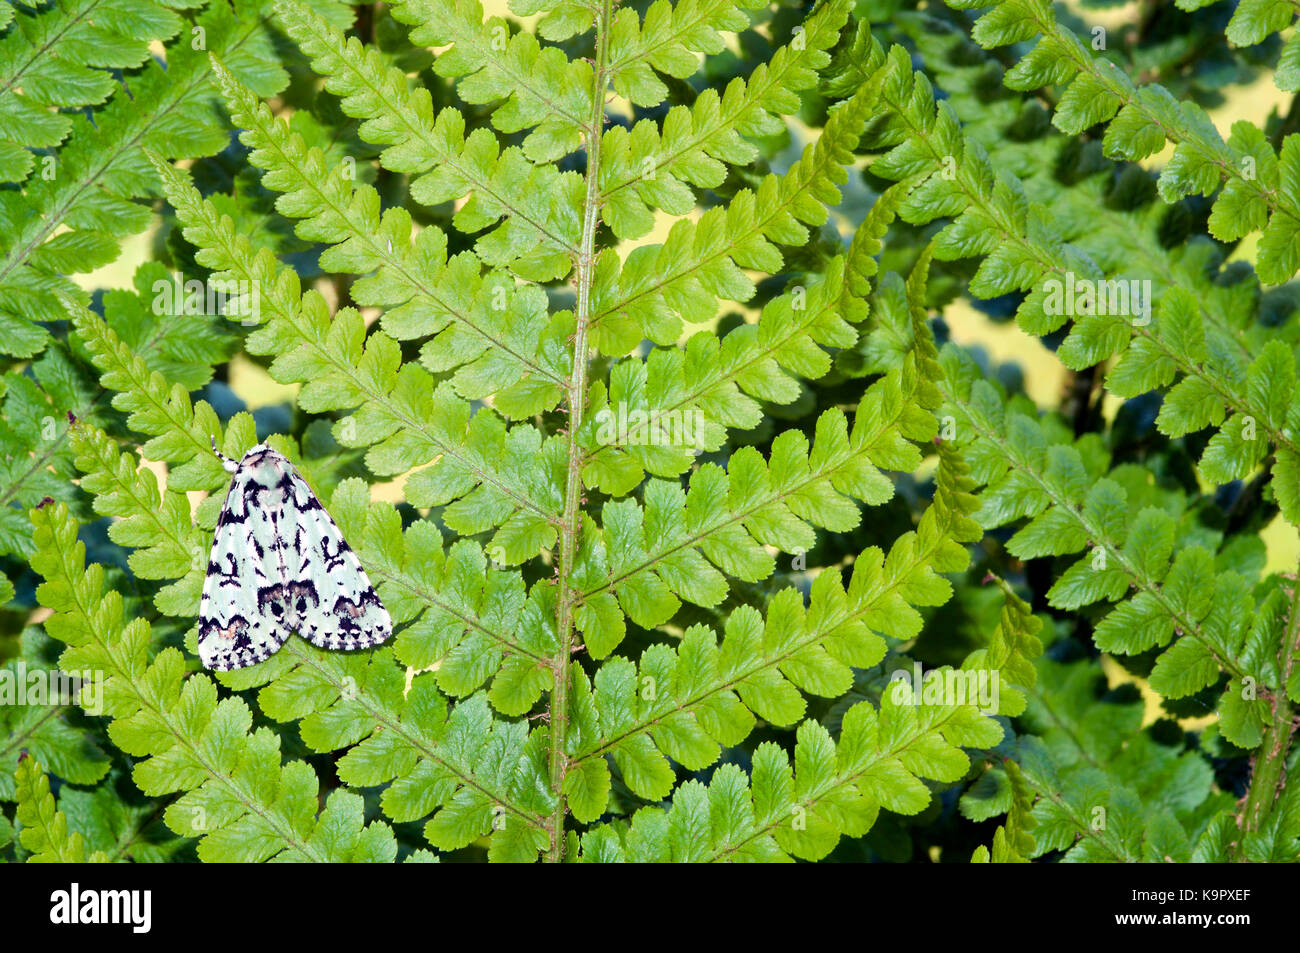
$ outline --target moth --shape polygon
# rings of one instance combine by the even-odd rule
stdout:
[[[249,449],[238,463],[218,452],[213,440],[213,450],[233,479],[218,520],[203,587],[199,618],[198,651],[205,668],[222,671],[256,665],[277,651],[294,631],[318,647],[340,650],[364,649],[384,642],[392,633],[392,621],[359,562],[336,525],[294,466],[282,455],[264,444]]]

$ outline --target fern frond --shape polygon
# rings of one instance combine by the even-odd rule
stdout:
[[[1057,428],[1050,432],[1033,418],[1005,405],[989,383],[972,380],[947,350],[945,362],[953,388],[944,393],[977,482],[987,485],[977,517],[987,530],[1026,517],[1030,519],[1006,544],[1018,559],[1085,553],[1058,577],[1047,598],[1057,608],[1075,609],[1105,600],[1116,604],[1095,627],[1094,639],[1101,650],[1131,654],[1162,648],[1151,674],[1152,686],[1167,698],[1183,698],[1216,683],[1222,670],[1234,679],[1221,697],[1220,718],[1225,735],[1249,748],[1260,742],[1267,702],[1241,689],[1243,679],[1279,690],[1276,662],[1281,634],[1275,625],[1250,625],[1258,612],[1248,579],[1234,571],[1215,568],[1216,541],[1183,515],[1184,504],[1147,489],[1144,470],[1128,464],[1107,473],[1107,461],[1101,447],[1087,439],[1076,445]]]
[[[920,632],[922,621],[916,607],[942,605],[952,592],[940,573],[962,571],[969,560],[962,543],[977,540],[982,533],[967,515],[976,507],[962,461],[943,447],[934,500],[914,532],[899,537],[887,554],[873,547],[857,556],[847,588],[836,570],[825,569],[813,579],[806,608],[797,590],[784,588],[768,602],[766,619],[753,609],[742,608],[729,615],[720,644],[713,630],[699,624],[688,629],[676,649],[660,644],[644,650],[637,665],[616,656],[605,661],[590,688],[582,675],[576,695],[576,737],[568,753],[587,788],[568,793],[576,817],[593,819],[603,813],[609,786],[608,755],[634,793],[651,801],[665,797],[674,781],[668,758],[696,771],[715,763],[723,746],[734,747],[747,737],[758,717],[773,725],[792,725],[806,713],[801,691],[827,697],[842,695],[854,681],[850,667],[871,668],[885,656],[883,636],[907,642]]]
[[[1174,286],[1160,294],[1150,323],[1136,323],[1131,315],[1080,315],[1060,349],[1063,360],[1073,368],[1087,368],[1117,353],[1130,354],[1106,378],[1118,395],[1131,396],[1170,384],[1178,374],[1184,375],[1161,414],[1161,431],[1175,437],[1213,425],[1221,427],[1200,459],[1205,478],[1224,483],[1242,477],[1267,457],[1271,445],[1278,450],[1271,483],[1289,521],[1300,521],[1300,497],[1292,488],[1292,475],[1300,472],[1300,457],[1285,404],[1294,384],[1294,360],[1288,348],[1256,334],[1259,352],[1244,351],[1238,317],[1224,313],[1224,295],[1200,291],[1208,283],[1196,267],[1179,267],[1167,254],[1154,261]],[[1046,308],[1046,278],[1061,282],[1071,275],[1090,283],[1112,279],[1083,250],[1062,240],[1043,207],[1029,201],[1019,180],[1005,173],[995,177],[991,161],[978,143],[959,134],[954,112],[945,104],[936,109],[928,79],[913,73],[905,52],[894,46],[886,70],[894,73],[881,95],[895,113],[899,129],[883,138],[911,137],[872,165],[873,171],[896,180],[928,170],[930,177],[913,191],[900,214],[908,221],[921,224],[946,215],[955,219],[936,236],[936,256],[949,259],[978,255],[984,259],[971,283],[972,292],[986,298],[1033,288],[1018,310],[1018,321],[1032,333],[1047,334],[1064,324],[1068,314]],[[941,174],[946,162],[958,156],[955,175]]]
[[[103,103],[118,87],[110,69],[123,70],[140,66],[149,56],[149,43],[169,41],[180,29],[181,19],[165,5],[144,0],[54,0],[48,5],[18,12],[15,23],[0,41],[0,113],[6,117],[0,145],[0,182],[22,182],[29,176],[36,158],[29,149],[53,149],[66,138],[72,127],[72,117],[58,109],[78,109]]]
[[[565,318],[545,315],[545,296],[534,289],[518,288],[507,274],[482,274],[479,262],[472,254],[448,258],[445,234],[433,227],[423,229],[413,243],[410,215],[394,208],[380,216],[378,193],[369,185],[354,186],[341,169],[326,171],[320,151],[309,148],[248,91],[217,65],[218,83],[230,104],[234,120],[249,129],[244,135],[252,164],[268,169],[263,184],[285,193],[276,204],[281,213],[301,219],[296,231],[303,238],[335,245],[322,255],[322,267],[330,271],[377,274],[354,285],[353,298],[360,304],[397,306],[385,316],[385,324],[399,340],[439,333],[424,351],[424,361],[434,372],[460,368],[453,382],[466,399],[479,399],[500,389],[504,406],[517,416],[528,416],[556,406],[567,371],[557,345],[567,333]]]
[[[930,792],[920,778],[948,781],[960,779],[970,766],[962,747],[991,747],[1001,738],[1002,728],[970,706],[914,706],[886,700],[879,711],[864,701],[845,712],[838,742],[818,723],[806,720],[798,730],[793,767],[786,752],[767,741],[754,752],[750,779],[737,765],[721,765],[707,786],[692,780],[679,787],[669,809],[645,808],[635,814],[629,826],[598,825],[581,838],[584,859],[651,861],[770,861],[796,857],[813,861],[828,855],[842,836],[860,837],[872,827],[881,808],[905,815],[919,813],[930,801]]]
[[[19,840],[23,847],[31,853],[28,862],[47,863],[105,863],[109,858],[101,851],[87,852],[82,834],[78,832],[69,832],[66,815],[57,809],[56,801],[49,789],[49,781],[39,762],[31,758],[24,758],[18,762],[16,776],[17,798],[17,819],[20,825]]]
[[[415,473],[407,484],[408,500],[424,507],[452,503],[443,514],[448,527],[472,534],[497,525],[492,542],[512,564],[536,553],[534,542],[550,545],[561,500],[548,479],[560,448],[559,440],[544,440],[531,425],[509,429],[486,408],[470,417],[469,407],[448,382],[436,386],[429,372],[414,364],[401,365],[397,343],[381,332],[365,337],[364,321],[355,309],[345,308],[331,319],[325,301],[314,290],[303,294],[296,274],[279,266],[268,250],[257,253],[209,201],[203,200],[181,172],[167,167],[162,172],[168,194],[189,239],[199,246],[201,263],[218,270],[218,277],[249,283],[260,289],[260,316],[267,322],[245,342],[251,352],[277,355],[269,370],[282,383],[303,382],[298,403],[316,412],[358,408],[357,412],[335,424],[335,435],[344,446],[370,447],[366,462],[377,475],[397,475],[437,459],[433,465]]]
[[[1294,196],[1300,153],[1288,119],[1215,131],[1190,55],[1234,62],[1244,82],[1286,43],[1281,7],[1250,0],[1195,21],[1143,12],[1133,45],[1097,56],[1043,0],[963,0],[880,9],[834,0],[760,10],[753,0],[511,0],[501,16],[474,0],[403,0],[373,8],[295,0],[41,0],[0,35],[0,99],[18,119],[0,130],[0,169],[25,175],[0,200],[0,429],[0,598],[20,655],[2,666],[106,675],[102,719],[65,707],[0,711],[0,773],[29,750],[51,773],[58,804],[30,764],[20,793],[45,855],[121,859],[286,860],[676,860],[903,859],[1038,861],[1295,860],[1300,854],[1295,711],[1300,702],[1300,589],[1271,567],[1259,531],[1275,514],[1300,527],[1296,294],[1278,284],[1300,269]],[[395,625],[391,641],[361,652],[325,651],[293,635],[259,665],[213,674],[197,670],[195,620],[227,474],[210,449],[234,456],[263,441],[292,461],[353,548]],[[1017,327],[1070,386],[1057,413],[1019,393],[1011,366],[987,367],[962,298]],[[1055,306],[1051,282],[1120,282],[1135,273],[1151,288],[1118,314]],[[158,212],[160,228],[130,286],[101,292],[79,276],[111,260]],[[0,811],[0,849],[26,854]],[[1238,55],[1231,39],[1267,38],[1267,49]],[[122,16],[86,34],[96,4]],[[1138,165],[1172,142],[1163,171]]]
[[[638,106],[657,106],[668,97],[668,88],[657,76],[656,71],[677,79],[687,79],[698,70],[701,58],[693,54],[716,54],[726,49],[720,31],[739,32],[750,24],[741,7],[759,7],[757,0],[684,0],[675,4],[667,0],[656,0],[646,9],[643,20],[634,9],[623,7],[616,12],[611,25],[609,72],[614,90]]]
[[[659,477],[676,477],[694,464],[696,451],[715,451],[721,446],[726,428],[753,429],[765,419],[761,402],[791,404],[801,394],[799,379],[814,380],[824,376],[832,367],[828,348],[847,348],[856,341],[856,332],[840,317],[850,296],[844,292],[842,260],[828,261],[824,273],[767,302],[755,325],[739,325],[721,339],[706,330],[691,336],[684,348],[653,348],[643,362],[632,356],[613,365],[607,387],[603,382],[593,385],[588,401],[592,413],[581,439],[586,453],[585,484],[617,496],[640,484],[648,471]],[[632,440],[620,422],[637,419],[639,413],[644,421],[697,421],[695,446],[669,446]]]
[[[424,835],[438,849],[455,850],[482,836],[490,836],[489,854],[497,860],[532,860],[550,844],[542,819],[555,807],[545,785],[545,733],[494,718],[483,693],[450,707],[438,689],[445,683],[457,695],[471,695],[489,675],[495,675],[489,696],[500,711],[540,673],[544,677],[520,713],[531,707],[552,674],[539,664],[555,647],[553,601],[536,588],[525,606],[516,573],[495,571],[485,577],[482,554],[468,543],[457,544],[443,557],[438,533],[429,522],[416,521],[403,532],[397,512],[390,505],[370,502],[362,482],[347,479],[330,498],[330,510],[377,578],[395,622],[411,622],[400,632],[393,654],[384,649],[370,657],[340,657],[297,641],[283,650],[290,654],[260,673],[248,673],[239,684],[267,683],[257,697],[264,712],[279,721],[300,720],[303,740],[316,752],[346,751],[338,763],[341,780],[356,787],[386,786],[379,803],[395,824],[429,818]],[[407,666],[405,672],[393,663],[394,655]]]
[[[626,355],[643,337],[662,345],[676,343],[684,324],[703,324],[715,317],[718,300],[748,301],[756,287],[742,269],[748,268],[773,274],[780,272],[784,261],[776,245],[800,246],[808,240],[808,226],[819,227],[828,219],[827,209],[840,201],[839,187],[848,179],[843,167],[853,162],[852,152],[875,107],[875,92],[869,85],[833,111],[820,138],[804,150],[802,159],[783,175],[767,175],[755,191],[741,190],[725,208],[710,209],[694,222],[684,219],[675,223],[663,245],[643,245],[631,251],[620,267],[617,253],[609,249],[599,257],[597,291],[593,304],[592,341],[600,352],[613,356]],[[605,210],[617,232],[616,208]]]
[[[497,16],[484,21],[480,0],[406,0],[392,7],[393,17],[410,26],[410,41],[417,46],[452,47],[437,58],[433,68],[441,76],[457,80],[457,89],[464,102],[478,105],[502,102],[491,110],[492,124],[506,134],[530,129],[523,142],[523,151],[532,162],[551,162],[576,149],[582,143],[582,131],[592,112],[593,70],[588,62],[569,60],[557,46],[542,47],[530,32],[511,33],[509,23]]]
[[[338,762],[339,778],[357,788],[384,787],[379,804],[394,824],[426,819],[425,838],[440,850],[456,850],[481,837],[490,837],[490,854],[494,860],[531,861],[550,844],[542,820],[552,807],[545,790],[545,738],[522,723],[495,720],[485,698],[479,694],[451,708],[436,688],[433,674],[405,675],[386,651],[371,659],[337,657],[294,642],[282,663],[255,677],[268,683],[257,693],[260,707],[270,717],[280,722],[299,721],[303,741],[316,752],[344,751]]]
[[[1053,123],[1066,134],[1076,135],[1099,123],[1109,123],[1105,141],[1108,154],[1137,162],[1161,150],[1167,140],[1176,146],[1159,179],[1160,195],[1169,203],[1189,195],[1211,195],[1223,184],[1210,219],[1210,232],[1225,242],[1261,229],[1257,269],[1263,282],[1276,285],[1289,280],[1300,268],[1300,159],[1300,139],[1293,135],[1283,140],[1280,158],[1260,132],[1245,122],[1234,125],[1234,137],[1226,144],[1203,109],[1194,102],[1179,101],[1156,83],[1139,88],[1126,74],[1102,57],[1097,56],[1069,29],[1059,24],[1050,5],[1042,0],[1002,0],[976,22],[972,36],[987,49],[1042,36],[1029,53],[1006,76],[1012,89],[1031,90],[1051,83],[1067,86],[1053,116]],[[1288,4],[1251,2],[1242,5],[1229,28],[1229,39],[1267,34],[1277,12],[1289,21],[1295,10]],[[987,5],[970,0],[954,0],[948,5],[962,9]]]
[[[168,384],[168,378],[161,371],[153,370],[130,344],[122,340],[106,321],[90,311],[72,306],[74,328],[93,362],[102,371],[101,384],[114,392],[112,406],[126,414],[126,424],[137,432],[153,436],[141,445],[141,452],[149,459],[184,466],[175,466],[169,471],[168,484],[174,489],[212,490],[226,480],[220,464],[210,453],[211,439],[223,429],[215,412],[204,400],[192,405],[187,389],[179,383]]]
[[[1003,594],[1003,603],[998,623],[990,635],[988,647],[976,650],[963,663],[962,668],[997,673],[1000,685],[998,713],[1012,718],[1022,714],[1026,706],[1025,693],[1035,685],[1036,675],[1033,661],[1043,653],[1042,644],[1038,636],[1043,622],[1034,616],[1028,604],[1019,597],[1004,580],[997,578],[996,582]]]
[[[575,567],[582,593],[584,635],[595,657],[603,657],[621,641],[624,626],[613,600],[632,621],[645,628],[662,624],[677,610],[681,599],[706,607],[716,605],[726,593],[725,575],[752,582],[769,577],[775,566],[764,545],[794,554],[812,547],[814,525],[838,531],[856,526],[860,517],[853,499],[877,506],[892,497],[893,487],[879,469],[912,470],[921,459],[910,440],[929,440],[935,433],[933,416],[908,401],[917,384],[914,370],[880,380],[863,398],[851,431],[841,411],[827,411],[820,417],[812,446],[798,431],[785,431],[773,444],[770,462],[748,447],[732,454],[726,470],[708,463],[693,471],[686,491],[671,483],[652,479],[643,490],[644,508],[627,501],[604,505],[600,535],[586,543]]]
[[[768,62],[758,65],[747,80],[734,79],[720,97],[713,89],[704,89],[691,106],[673,106],[659,128],[650,120],[639,121],[630,132],[615,126],[602,135],[598,201],[606,220],[619,238],[639,238],[653,226],[652,210],[658,208],[677,216],[687,214],[696,203],[691,187],[717,188],[727,176],[727,166],[749,165],[758,155],[756,147],[745,138],[776,134],[782,128],[778,116],[792,114],[800,107],[797,92],[815,87],[819,71],[831,61],[827,50],[835,45],[848,16],[848,0],[828,0],[813,11],[791,42],[777,50]]]
[[[838,311],[845,322],[856,325],[865,321],[869,312],[868,302],[872,288],[871,280],[880,271],[876,257],[884,247],[882,240],[898,215],[901,207],[918,183],[918,178],[897,182],[879,195],[853,236],[845,255],[845,279],[841,287]],[[845,350],[852,345],[844,344]]]
[[[110,761],[94,734],[70,720],[70,703],[75,700],[41,687],[40,696],[16,699],[12,694],[0,708],[0,800],[15,800],[14,772],[25,755],[29,755],[60,778],[77,785],[92,785],[102,780],[111,768]],[[29,627],[21,634],[19,655],[0,666],[0,677],[7,680],[10,690],[22,690],[41,679],[44,686],[57,686],[58,669],[49,658],[50,641],[38,628]]]
[[[537,663],[555,650],[555,636],[540,589],[525,601],[516,572],[485,571],[486,560],[480,547],[463,540],[444,553],[442,538],[431,522],[417,522],[406,530],[406,543],[374,550],[373,572],[383,583],[388,606],[395,618],[415,622],[397,636],[397,657],[410,667],[424,670],[439,661],[437,678],[444,692],[457,696],[469,695],[504,664],[505,672],[493,681],[492,696],[499,709],[518,715],[529,709],[550,677]],[[225,484],[226,475],[208,451],[209,440],[222,429],[210,407],[203,402],[192,405],[182,389],[145,370],[101,320],[87,312],[76,319],[78,331],[109,386],[123,388],[122,409],[130,411],[129,424],[144,433],[167,435],[144,444],[151,458],[174,464],[167,481],[170,488],[211,491]],[[169,505],[157,506],[156,492],[103,439],[80,440],[80,464],[87,473],[86,488],[101,494],[95,505],[99,512],[121,518],[110,532],[129,535],[140,548],[132,558],[149,559],[151,578],[186,578],[178,587],[179,598],[173,599],[169,589],[159,595],[159,609],[191,615],[190,596],[201,577],[202,564],[182,565],[180,554],[203,552],[202,539],[178,519],[161,526],[158,521]],[[236,418],[224,442],[252,442],[246,418]],[[140,505],[120,503],[122,493]],[[526,703],[506,701],[526,693]],[[130,529],[133,520],[142,527],[137,533]]]
[[[1032,831],[1036,823],[1031,813],[1034,799],[1033,794],[1018,765],[1013,761],[1007,760],[1004,766],[1011,802],[1008,810],[1006,823],[995,831],[991,848],[982,846],[977,848],[972,858],[972,863],[1027,863],[1035,848]]]
[[[452,221],[465,234],[487,230],[474,244],[479,257],[493,267],[508,267],[526,279],[539,281],[566,275],[580,239],[580,221],[574,212],[581,195],[581,177],[528,162],[517,147],[500,150],[494,136],[482,128],[466,136],[464,117],[454,108],[441,109],[436,118],[428,90],[410,88],[405,74],[387,63],[379,51],[363,48],[355,38],[349,39],[295,0],[287,0],[278,7],[289,32],[312,59],[313,68],[327,77],[325,87],[340,97],[344,113],[363,120],[358,133],[368,141],[388,147],[379,155],[383,167],[411,175],[410,195],[427,207],[469,196]],[[432,308],[427,300],[418,300],[402,309],[416,314]],[[393,307],[403,301],[362,301]],[[463,273],[448,283],[457,284],[466,279]],[[396,312],[385,321],[398,320]],[[517,311],[509,306],[497,310]]]
[[[1230,794],[1213,791],[1213,770],[1201,753],[1140,730],[1143,702],[1134,690],[1106,690],[1101,672],[1085,662],[1065,663],[1039,661],[1040,686],[1034,693],[1025,719],[1037,737],[1018,740],[1016,757],[1025,778],[1039,796],[1033,810],[1034,857],[1060,850],[1069,861],[1140,862],[1188,861],[1210,818],[1230,803]]]
[[[487,703],[480,697],[448,711],[431,674],[421,675],[408,685],[386,650],[372,658],[335,656],[296,642],[253,673],[231,673],[222,680],[244,688],[269,682],[257,696],[264,712],[279,721],[302,719],[302,739],[317,752],[349,749],[340,762],[340,777],[359,786],[373,786],[397,779],[381,801],[394,821],[409,821],[437,812],[427,828],[431,844],[451,850],[492,831],[493,857],[529,860],[549,844],[540,819],[550,807],[541,785],[527,775],[520,726],[501,723],[488,731],[477,711]],[[155,598],[161,611],[192,618],[203,573],[208,535],[192,525],[185,496],[170,490],[160,495],[151,474],[141,471],[102,434],[83,426],[74,437],[85,489],[95,495],[95,511],[117,518],[109,532],[116,542],[135,547],[130,565],[140,579],[178,579]],[[367,515],[365,486],[357,481],[344,481],[331,499],[332,513],[374,570],[397,621],[428,614],[404,631],[398,644],[414,643],[471,596],[452,581],[427,597],[424,586],[430,577],[427,523],[410,528],[403,544],[398,516],[391,506],[377,503]],[[199,424],[186,404],[173,403],[171,427],[193,433]],[[488,743],[493,730],[498,743],[508,745],[500,760],[482,761],[479,749],[465,750],[467,743]],[[225,441],[251,444],[254,440],[247,416],[231,421]],[[330,818],[330,825],[350,823],[355,795],[337,793],[341,818]],[[80,321],[93,341],[111,344],[110,332],[85,315]],[[514,626],[516,618],[485,613],[493,624]],[[216,516],[210,504],[198,519],[209,526]],[[494,692],[505,692],[509,671],[494,683]],[[544,751],[544,740],[527,741],[529,751]],[[204,463],[217,466],[216,483],[225,479],[210,453]],[[511,647],[526,639],[510,630]],[[302,859],[320,859],[305,845]],[[161,377],[153,378],[155,392],[164,387]],[[455,658],[447,662],[448,673],[454,672]]]
[[[66,442],[69,416],[96,418],[97,391],[63,347],[51,346],[25,368],[13,370],[0,377],[3,412],[0,416],[0,555],[30,556],[33,543],[27,510],[47,497],[73,504],[78,495],[71,481],[73,470]]]
[[[211,155],[225,147],[228,137],[213,109],[207,53],[191,48],[192,36],[182,34],[168,48],[166,66],[150,58],[143,71],[90,120],[79,116],[57,157],[51,157],[53,175],[33,177],[25,191],[6,191],[0,199],[0,351],[19,357],[30,357],[46,346],[50,333],[38,323],[64,320],[64,297],[84,304],[88,296],[68,275],[91,271],[116,259],[121,238],[144,231],[150,220],[150,209],[134,201],[157,187],[141,151],[149,148],[172,159]],[[249,83],[267,96],[279,90],[287,78],[272,50],[255,0],[240,1],[233,10],[224,3],[213,3],[197,18],[207,49],[221,52]]]
[[[0,387],[4,392],[4,419],[0,426],[0,555],[31,553],[32,533],[27,511],[47,497],[68,503],[79,517],[90,513],[72,480],[75,469],[67,439],[70,421],[82,421],[101,428],[117,423],[106,399],[106,386],[124,390],[148,380],[150,371],[163,371],[185,391],[204,386],[213,376],[213,366],[228,358],[235,338],[207,317],[188,313],[173,302],[171,310],[158,306],[158,283],[172,288],[173,277],[159,263],[146,263],[135,272],[135,290],[113,289],[103,295],[106,322],[113,329],[120,360],[112,369],[112,381],[97,383],[74,351],[59,343],[48,348],[26,368],[7,373]],[[114,406],[134,413],[149,401],[122,396]],[[148,447],[155,460],[173,460],[172,451],[160,442]],[[83,308],[65,301],[65,318]],[[162,433],[164,413],[148,432]],[[121,374],[121,368],[129,364],[135,374]],[[205,436],[199,449],[208,450]]]
[[[77,526],[60,503],[33,512],[39,549],[32,566],[46,578],[37,595],[54,613],[45,625],[51,635],[68,645],[59,662],[65,670],[89,669],[104,673],[104,704],[114,744],[138,760],[131,774],[142,791],[153,796],[184,792],[166,811],[167,826],[180,836],[201,837],[198,854],[205,860],[260,860],[279,855],[288,860],[391,860],[396,849],[391,830],[381,823],[364,824],[359,795],[336,790],[317,818],[317,775],[302,761],[281,762],[279,736],[265,728],[252,730],[252,712],[237,698],[218,699],[216,684],[204,675],[186,676],[184,658],[172,647],[149,659],[150,625],[144,618],[125,620],[121,595],[105,588],[104,571],[98,564],[85,564],[85,546],[76,539]]]
[[[489,567],[482,549],[465,539],[446,547],[439,531],[428,521],[416,521],[404,531],[400,540],[372,549],[374,573],[383,582],[386,602],[395,618],[412,622],[397,635],[394,652],[397,659],[413,671],[432,670],[441,691],[453,697],[467,697],[491,679],[488,696],[497,710],[512,716],[527,713],[552,684],[551,658],[559,647],[554,625],[554,589],[547,583],[537,583],[527,592],[518,573]]]

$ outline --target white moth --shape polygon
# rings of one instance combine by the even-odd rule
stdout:
[[[203,588],[199,619],[198,650],[204,667],[222,671],[258,664],[280,648],[292,630],[321,648],[345,650],[364,649],[384,642],[392,633],[391,619],[341,532],[296,469],[285,457],[263,444],[251,448],[237,464],[217,451],[214,442],[213,450],[234,477],[219,517]]]

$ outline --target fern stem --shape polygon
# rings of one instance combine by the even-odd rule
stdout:
[[[592,112],[587,130],[587,156],[582,234],[575,274],[577,290],[572,370],[567,389],[568,421],[567,480],[560,538],[560,563],[558,576],[557,631],[559,649],[553,663],[554,683],[550,704],[549,774],[556,805],[549,824],[550,843],[547,862],[560,862],[564,856],[564,819],[568,809],[563,789],[568,762],[565,751],[568,722],[568,699],[575,605],[581,594],[570,588],[569,578],[572,573],[580,529],[582,486],[582,449],[578,438],[583,419],[587,378],[587,338],[592,315],[592,288],[595,270],[595,237],[600,221],[599,163],[609,65],[609,28],[613,13],[613,0],[603,0],[595,24],[596,63],[593,79]]]
[[[1265,731],[1262,743],[1256,754],[1251,781],[1239,819],[1239,826],[1248,833],[1261,830],[1280,794],[1280,789],[1284,784],[1285,764],[1294,728],[1293,709],[1286,691],[1300,642],[1300,580],[1293,583],[1291,604],[1285,632],[1280,649],[1281,678],[1272,698],[1273,720]],[[1236,847],[1239,853],[1241,844],[1240,839]]]

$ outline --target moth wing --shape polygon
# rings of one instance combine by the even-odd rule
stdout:
[[[298,473],[292,472],[292,499],[286,502],[297,509],[295,544],[290,550],[296,556],[297,562],[286,562],[289,594],[294,623],[299,635],[318,647],[334,650],[364,649],[383,643],[393,634],[391,619],[357,558],[335,523]]]
[[[255,665],[269,657],[285,643],[290,631],[271,612],[274,596],[281,583],[281,571],[266,547],[274,532],[264,511],[251,504],[249,489],[255,475],[240,470],[232,484],[219,517],[204,582],[199,617],[198,651],[203,666],[211,670],[223,671]]]

